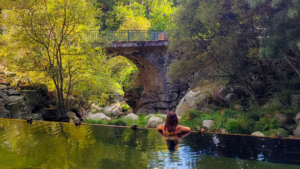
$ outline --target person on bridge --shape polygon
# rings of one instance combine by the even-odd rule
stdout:
[[[179,125],[179,122],[176,113],[174,111],[170,111],[167,115],[166,119],[166,123],[157,127],[159,133],[163,134],[164,135],[170,136],[171,135],[176,135],[182,133],[190,133],[191,131],[192,130],[188,127],[183,126]]]

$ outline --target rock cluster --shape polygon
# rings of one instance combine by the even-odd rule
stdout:
[[[9,87],[2,86],[0,90],[0,118],[25,119],[33,114],[41,114],[43,113],[43,109],[48,107],[50,106],[49,102],[44,94],[39,91],[35,90],[30,90],[18,91],[14,90]]]

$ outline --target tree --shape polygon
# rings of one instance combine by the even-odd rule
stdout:
[[[276,0],[268,1],[262,1],[259,3],[253,0],[249,0],[249,2],[258,15],[261,21],[261,29],[265,30],[262,35],[260,53],[261,58],[284,58],[290,65],[294,69],[296,73],[300,76],[300,19],[300,1],[290,0],[280,1]]]
[[[9,46],[4,54],[10,62],[16,62],[27,65],[22,69],[44,72],[46,76],[52,80],[56,90],[58,98],[58,110],[62,116],[67,116],[67,109],[64,94],[66,80],[72,81],[73,73],[83,69],[81,61],[87,61],[87,59],[95,49],[92,50],[87,41],[82,35],[82,31],[95,28],[95,19],[97,15],[93,1],[77,0],[67,1],[69,0],[49,0],[43,1],[18,0],[14,1],[14,7],[6,11],[8,14],[5,24],[8,28],[9,32],[6,36],[6,42]],[[15,52],[7,52],[12,49]]]
[[[192,74],[197,75],[194,85],[199,85],[210,84],[214,82],[227,82],[241,85],[256,101],[255,89],[251,82],[251,78],[249,78],[249,70],[247,65],[251,62],[251,57],[258,53],[259,47],[258,30],[255,28],[257,20],[255,16],[247,3],[239,0],[212,0],[208,1],[200,0],[182,1],[174,18],[177,28],[173,30],[170,40],[170,50],[178,54],[178,59],[171,66],[169,74],[172,79],[176,80]]]

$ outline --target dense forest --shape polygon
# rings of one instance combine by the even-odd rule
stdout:
[[[123,96],[126,90],[134,90],[139,73],[137,68],[131,61],[121,56],[113,57],[105,55],[105,48],[92,46],[92,39],[86,37],[84,33],[93,30],[104,32],[124,30],[155,30],[166,31],[170,34],[168,50],[176,55],[176,59],[171,65],[168,75],[173,82],[190,76],[197,77],[189,82],[191,89],[207,89],[208,103],[207,109],[214,112],[210,114],[204,113],[203,109],[187,111],[181,119],[182,123],[190,126],[195,129],[201,127],[202,120],[214,120],[214,129],[226,128],[231,133],[248,133],[259,131],[277,133],[279,129],[287,135],[292,133],[296,129],[299,118],[295,118],[299,110],[300,64],[300,1],[294,0],[209,0],[74,0],[70,1],[61,0],[34,1],[30,0],[0,0],[0,52],[1,66],[8,71],[15,72],[19,77],[9,79],[12,86],[19,88],[23,86],[29,86],[46,87],[50,91],[55,91],[57,100],[57,107],[61,113],[66,115],[71,108],[68,99],[74,96],[85,102],[92,102],[103,107],[111,104],[117,95]],[[234,101],[226,101],[225,97],[220,97],[213,92],[221,85],[235,92]],[[283,121],[274,116],[284,117]]]

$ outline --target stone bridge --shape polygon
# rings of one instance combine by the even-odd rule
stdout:
[[[167,50],[168,46],[168,40],[158,40],[156,41],[113,42],[106,49],[107,53],[117,56],[120,55],[125,57],[132,61],[136,65],[139,70],[144,90],[141,93],[136,91],[127,91],[125,95],[125,99],[128,104],[133,108],[134,113],[143,113],[147,114],[160,112],[161,113],[166,113],[171,110],[175,110],[177,105],[186,93],[189,87],[188,79],[175,82],[171,82],[167,75],[168,70],[171,63],[176,57]]]

